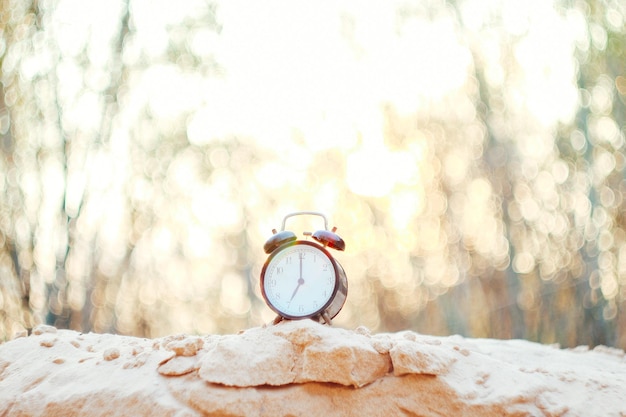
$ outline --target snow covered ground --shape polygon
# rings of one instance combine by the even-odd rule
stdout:
[[[379,416],[406,415],[433,416],[626,416],[626,355],[620,350],[604,347],[565,350],[521,340],[468,339],[459,336],[435,337],[407,331],[390,334],[372,334],[363,327],[353,330],[324,326],[307,320],[249,329],[236,335],[176,335],[152,340],[108,334],[85,334],[43,326],[36,328],[31,336],[16,339],[0,346],[0,416],[215,416],[340,415]]]

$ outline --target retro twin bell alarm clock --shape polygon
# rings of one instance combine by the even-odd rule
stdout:
[[[288,214],[283,220],[281,231],[273,230],[273,235],[264,245],[264,251],[270,255],[263,267],[260,278],[262,296],[267,304],[278,316],[273,323],[277,323],[284,319],[296,320],[308,318],[331,325],[331,319],[337,315],[345,303],[348,289],[347,278],[343,268],[326,249],[330,248],[341,251],[345,250],[345,241],[335,234],[336,228],[328,230],[326,217],[320,213],[307,211]],[[297,215],[310,215],[323,217],[325,230],[319,230],[313,233],[303,232],[304,236],[311,236],[314,241],[298,240],[294,232],[284,230],[287,219]]]

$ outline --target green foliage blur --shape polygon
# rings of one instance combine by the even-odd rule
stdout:
[[[349,276],[349,298],[334,324],[349,328],[364,325],[377,332],[409,329],[428,334],[527,339],[570,347],[583,344],[626,347],[626,31],[626,6],[620,0],[493,1],[465,0],[397,1],[368,7],[357,2],[322,5],[212,1],[8,0],[0,2],[0,342],[41,323],[79,330],[154,337],[175,333],[228,333],[270,322],[274,318],[259,294],[259,274],[266,256],[262,245],[288,213],[301,210],[324,211],[348,245],[345,252],[336,254]],[[306,219],[289,225],[298,233],[322,228]]]

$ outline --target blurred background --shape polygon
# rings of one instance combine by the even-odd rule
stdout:
[[[626,62],[625,3],[620,0],[441,0],[360,2],[156,0],[2,0],[0,8],[0,342],[40,323],[79,330],[156,337],[174,333],[230,333],[269,322],[275,317],[260,297],[259,274],[266,257],[262,246],[287,213],[302,210],[322,211],[347,244],[346,251],[334,253],[347,271],[350,295],[334,323],[347,329],[363,325],[378,333],[409,329],[427,334],[526,339],[569,347],[581,344],[626,347]],[[318,217],[289,221],[286,228],[298,233],[324,228]]]

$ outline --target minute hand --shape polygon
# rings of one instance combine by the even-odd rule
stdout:
[[[305,282],[302,276],[303,261],[303,257],[301,253],[299,256],[299,275],[298,284],[291,296],[290,301],[292,301],[299,289]]]

